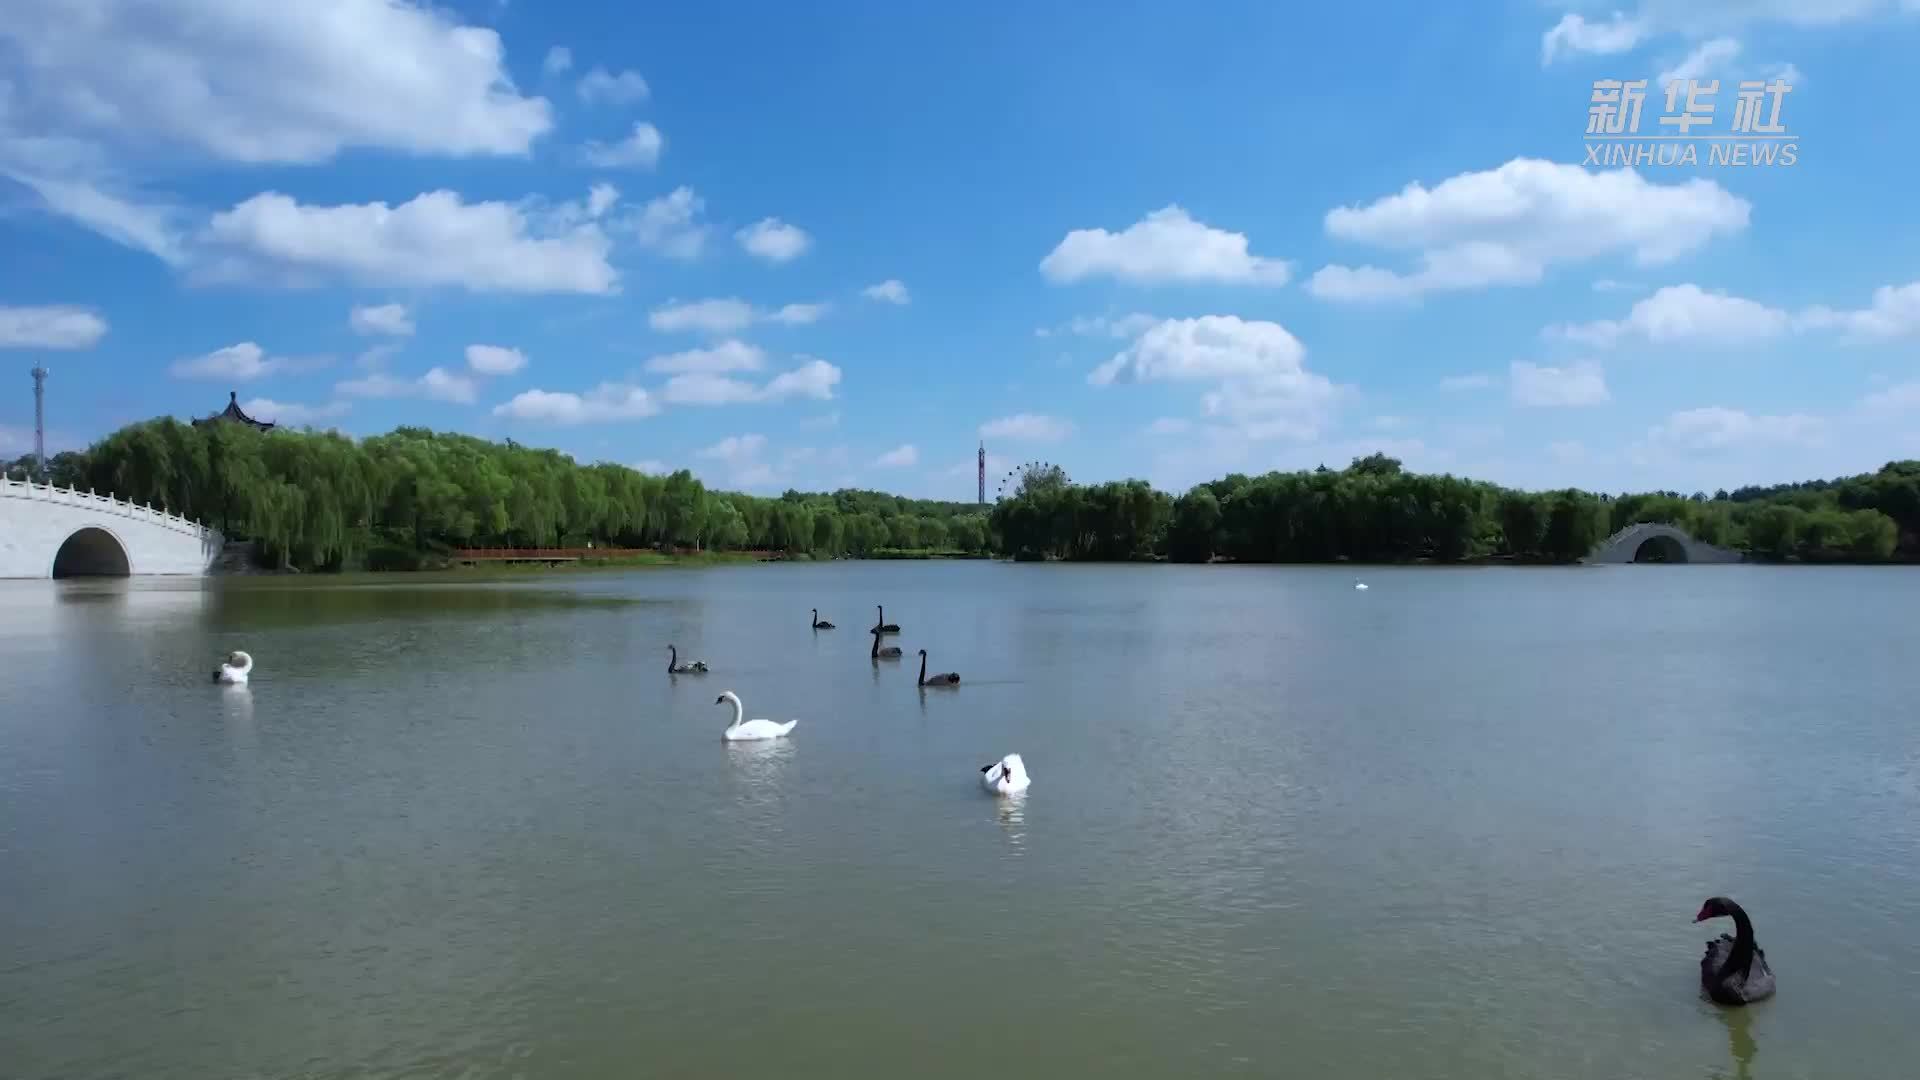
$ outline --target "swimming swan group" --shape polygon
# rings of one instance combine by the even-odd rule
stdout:
[[[1708,998],[1720,1005],[1742,1006],[1772,997],[1776,981],[1763,949],[1758,946],[1750,917],[1740,905],[1723,895],[1706,899],[1693,922],[1725,917],[1734,920],[1735,935],[1723,934],[1708,942],[1700,963],[1700,985]],[[721,734],[726,742],[764,741],[789,736],[799,721],[778,722],[764,718],[746,719],[743,703],[735,691],[725,690],[715,700],[715,705],[732,705],[733,717]],[[1010,753],[978,769],[982,787],[994,796],[1014,796],[1028,791],[1030,778],[1020,754]],[[213,682],[234,686],[247,685],[254,663],[249,652],[234,650],[212,673]],[[878,608],[878,620],[869,631],[873,639],[871,655],[874,659],[898,659],[903,653],[898,646],[880,646],[881,635],[898,632],[898,625],[884,623],[884,608]],[[918,650],[921,664],[917,682],[918,687],[957,687],[960,681],[958,673],[926,674],[927,650]],[[701,660],[679,661],[676,645],[669,644],[669,674],[708,674],[708,665]],[[813,630],[833,629],[832,623],[821,620],[815,608],[810,622]],[[1355,589],[1366,590],[1365,583],[1355,582]]]
[[[781,723],[764,718],[746,719],[742,701],[734,691],[726,690],[716,698],[715,705],[732,704],[733,719],[723,731],[723,739],[728,742],[769,740],[788,736],[798,723],[797,719]],[[1031,782],[1019,754],[1012,754],[980,769],[984,788],[996,795],[1011,795],[1024,792]],[[900,625],[886,622],[883,605],[876,605],[876,623],[867,631],[871,635],[870,660],[899,660],[903,655],[902,647],[882,644],[882,636],[899,633]],[[916,651],[921,663],[915,684],[920,688],[957,688],[961,682],[958,672],[927,673],[927,650],[921,649]],[[706,674],[710,670],[702,660],[679,662],[676,645],[669,644],[669,675]],[[809,627],[815,631],[835,629],[835,624],[821,618],[818,607],[810,611]]]

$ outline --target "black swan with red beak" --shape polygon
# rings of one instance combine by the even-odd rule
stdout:
[[[1766,961],[1764,951],[1757,946],[1751,921],[1741,906],[1726,897],[1712,897],[1705,901],[1694,921],[1699,922],[1718,917],[1732,917],[1737,935],[1730,937],[1724,934],[1708,943],[1701,961],[1701,983],[1708,996],[1717,1003],[1725,1005],[1743,1005],[1770,997],[1775,993],[1775,979]]]

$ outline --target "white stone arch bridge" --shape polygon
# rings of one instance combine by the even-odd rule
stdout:
[[[1741,552],[1701,542],[1673,525],[1654,522],[1643,522],[1626,526],[1598,544],[1583,561],[1592,564],[1616,564],[1644,562],[1723,564],[1743,562],[1744,557]]]
[[[79,576],[179,575],[198,576],[205,574],[225,543],[218,531],[176,515],[99,494],[0,478],[0,578],[44,578]]]

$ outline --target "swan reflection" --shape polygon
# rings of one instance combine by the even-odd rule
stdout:
[[[221,694],[223,709],[230,731],[243,730],[251,732],[254,713],[254,703],[251,688],[246,683],[224,685]]]
[[[224,735],[229,747],[240,761],[251,763],[257,744],[257,731],[254,721],[254,699],[250,687],[244,684],[222,686],[220,694]]]
[[[1751,1080],[1751,1066],[1758,1049],[1751,1030],[1751,1013],[1744,1009],[1715,1008],[1714,1013],[1727,1029],[1729,1051],[1735,1070],[1731,1075],[1731,1080]]]
[[[723,742],[728,761],[736,775],[751,785],[760,786],[777,781],[796,751],[796,744],[783,739],[771,740],[735,741]]]
[[[1017,854],[1023,851],[1026,831],[1025,804],[1027,796],[1024,792],[993,799],[996,819],[1005,834],[1010,848]]]

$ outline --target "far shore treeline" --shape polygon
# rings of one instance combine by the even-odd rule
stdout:
[[[218,527],[231,539],[252,541],[266,564],[307,570],[404,569],[441,565],[448,550],[465,547],[586,547],[709,552],[778,551],[793,556],[1009,555],[1021,559],[1285,562],[1510,560],[1547,563],[1578,560],[1614,531],[1637,522],[1671,522],[1704,542],[1740,549],[1759,560],[1823,562],[1920,561],[1920,461],[1893,462],[1874,473],[1833,480],[1705,493],[1596,494],[1575,490],[1524,492],[1459,477],[1406,472],[1396,460],[1376,453],[1338,469],[1227,476],[1173,497],[1139,481],[1074,485],[1057,469],[1027,474],[1020,489],[985,512],[972,503],[913,500],[860,489],[767,498],[709,490],[687,471],[654,477],[611,462],[583,466],[559,452],[410,427],[359,440],[334,432],[259,430],[230,422],[194,426],[164,417],[121,428],[84,451],[58,454],[48,463],[52,481],[160,506]]]

